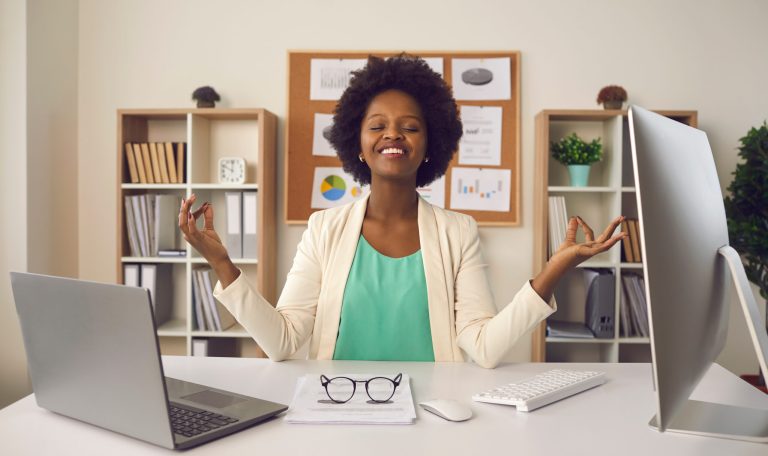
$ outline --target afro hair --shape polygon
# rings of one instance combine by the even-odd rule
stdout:
[[[405,54],[385,59],[369,55],[366,67],[352,73],[351,83],[341,97],[335,109],[330,137],[330,143],[336,150],[345,171],[361,184],[370,184],[371,178],[370,168],[358,158],[361,147],[360,131],[364,115],[370,103],[378,94],[390,90],[399,90],[414,98],[420,107],[426,124],[427,138],[426,156],[430,161],[422,163],[417,172],[416,185],[421,187],[444,175],[457,147],[463,131],[456,103],[451,89],[438,73],[434,72],[423,59]]]

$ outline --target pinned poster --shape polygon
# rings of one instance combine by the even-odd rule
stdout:
[[[460,106],[461,117],[464,131],[459,146],[458,162],[462,165],[474,165],[497,166],[501,165],[502,107],[492,106],[466,106]]]
[[[509,57],[501,58],[475,58],[471,59],[457,58],[452,59],[452,85],[456,100],[511,100],[511,61]]]
[[[311,208],[316,209],[323,209],[330,208],[346,204],[360,199],[370,191],[368,186],[363,187],[353,180],[352,176],[344,172],[341,167],[316,167],[314,173]]]
[[[331,114],[315,113],[314,118],[313,143],[312,154],[316,156],[337,156],[335,149],[330,145],[330,131],[333,124],[333,115]]]
[[[470,168],[454,167],[451,174],[451,209],[504,212],[508,212],[510,208],[511,169]]]
[[[353,71],[363,68],[368,60],[365,59],[312,59],[310,65],[310,100],[338,100],[349,84]]]
[[[423,57],[423,59],[433,71],[437,73],[441,76],[443,76],[444,59],[441,57]]]
[[[445,176],[442,176],[430,184],[423,187],[417,188],[417,191],[424,200],[435,206],[445,208]]]

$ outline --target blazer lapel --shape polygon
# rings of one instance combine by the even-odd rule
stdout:
[[[331,236],[336,243],[336,247],[332,249],[333,254],[326,269],[328,285],[323,298],[323,328],[317,356],[318,359],[332,359],[335,349],[335,345],[338,333],[342,303],[348,277],[355,255],[368,202],[368,194],[365,197],[353,204],[346,215],[346,220]]]
[[[443,251],[441,247],[441,240],[436,218],[431,205],[419,197],[418,220],[419,236],[427,288],[429,317],[435,361],[454,361],[453,348],[449,342],[453,339],[451,335],[452,322],[451,313],[453,307],[450,303],[444,269],[446,264],[450,265],[450,259],[443,259]]]

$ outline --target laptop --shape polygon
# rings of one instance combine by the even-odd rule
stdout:
[[[11,272],[12,289],[21,326],[32,384],[38,406],[66,416],[170,449],[187,449],[241,430],[285,411],[287,406],[164,376],[158,345],[150,295],[147,289],[34,274]]]

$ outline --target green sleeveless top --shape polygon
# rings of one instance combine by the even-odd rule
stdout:
[[[369,360],[434,361],[426,285],[422,255],[420,250],[406,257],[392,258],[377,252],[361,234],[347,281],[343,297],[340,324],[333,359],[338,360]]]

